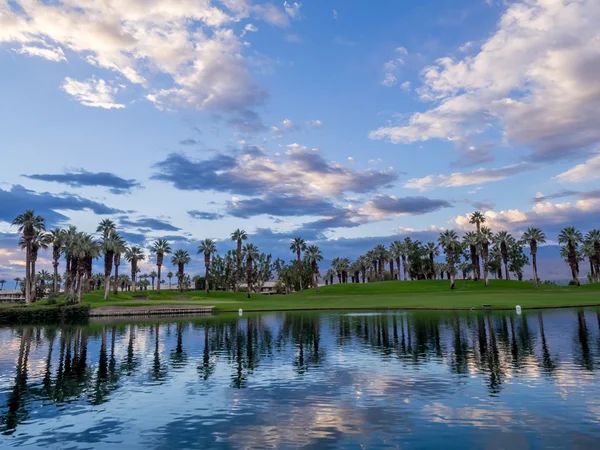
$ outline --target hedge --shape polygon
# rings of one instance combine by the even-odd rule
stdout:
[[[24,305],[22,306],[16,306],[5,308],[0,307],[0,324],[34,324],[57,323],[67,322],[68,323],[79,323],[87,321],[90,309],[89,305],[74,305],[28,306]]]

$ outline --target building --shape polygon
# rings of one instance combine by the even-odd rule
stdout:
[[[0,303],[14,303],[18,302],[25,301],[25,295],[19,290],[0,290]]]

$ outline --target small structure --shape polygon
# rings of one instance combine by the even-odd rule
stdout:
[[[0,290],[0,303],[16,303],[25,301],[25,295],[19,290]]]
[[[277,282],[266,282],[262,287],[257,293],[268,295],[270,295],[277,294],[276,283]],[[240,284],[240,288],[246,289],[247,288],[247,284]]]

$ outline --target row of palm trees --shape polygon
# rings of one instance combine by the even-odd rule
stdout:
[[[446,230],[440,233],[438,241],[423,244],[419,241],[413,241],[410,237],[392,242],[388,248],[381,244],[352,262],[347,258],[334,258],[331,267],[325,275],[326,284],[332,283],[337,276],[338,283],[359,282],[374,281],[383,281],[386,276],[385,266],[389,263],[389,279],[402,279],[401,270],[405,279],[434,279],[447,273],[452,289],[455,285],[454,278],[458,268],[465,277],[471,272],[474,280],[484,279],[485,286],[489,285],[489,272],[493,273],[497,278],[510,280],[511,272],[516,274],[518,279],[522,280],[524,266],[529,264],[529,258],[524,254],[523,247],[529,247],[533,268],[533,278],[535,286],[539,285],[537,258],[538,245],[546,243],[546,234],[539,228],[528,228],[519,240],[504,230],[493,234],[490,228],[482,226],[487,220],[481,212],[475,211],[470,218],[470,222],[476,226],[476,230],[466,232],[461,241],[454,230]],[[561,252],[572,270],[572,284],[579,284],[579,263],[587,256],[590,263],[590,282],[600,282],[600,230],[590,230],[584,238],[581,232],[573,227],[567,227],[558,234],[558,242],[562,245]],[[445,254],[446,264],[434,260],[440,254],[440,250]],[[466,259],[460,263],[461,256]]]

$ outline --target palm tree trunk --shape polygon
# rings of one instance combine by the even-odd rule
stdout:
[[[484,283],[486,287],[489,286],[489,256],[487,246],[486,248],[482,248],[482,257],[483,269]]]
[[[537,288],[539,285],[538,279],[537,264],[537,256],[535,252],[532,252],[532,261],[534,280],[534,286]]]
[[[31,289],[30,293],[32,302],[33,301],[35,301],[37,297],[36,288],[36,272],[35,270],[36,266],[36,262],[37,256],[30,258],[31,264]]]
[[[504,266],[504,268],[506,279],[510,281],[510,274],[508,268],[508,260],[505,258],[503,258]]]
[[[205,256],[205,293],[208,294],[209,292],[209,272],[210,258],[210,254],[209,256]]]
[[[454,272],[455,272],[454,267],[454,255],[452,250],[450,249],[448,252],[449,275],[449,277],[451,284],[451,290],[455,289]]]
[[[238,239],[237,244],[237,265],[236,276],[236,280],[235,293],[239,292],[239,281],[241,266],[241,259],[242,241]]]
[[[300,291],[302,291],[303,290],[302,285],[302,272],[301,253],[299,249],[297,252],[297,261],[298,267],[299,279]]]
[[[114,280],[113,291],[114,295],[118,295],[118,286],[119,282],[118,277],[118,271],[119,265],[115,264],[115,276]]]
[[[54,271],[53,280],[53,291],[54,293],[58,293],[59,292],[58,285],[58,264],[59,266],[58,260],[55,260],[53,264]]]
[[[81,304],[82,300],[82,284],[81,279],[82,277],[80,273],[78,273],[78,288],[77,295],[78,303]]]
[[[404,255],[402,255],[402,261],[404,277],[404,281],[406,281],[408,277],[407,274],[406,256]]]
[[[157,265],[158,273],[157,294],[158,293],[160,293],[161,279],[161,269],[162,265]]]
[[[394,259],[392,258],[391,257],[389,261],[390,269],[391,280],[394,280]]]
[[[30,283],[31,279],[30,264],[31,240],[26,240],[26,273],[25,290],[25,294],[26,304],[31,304],[31,288]]]

